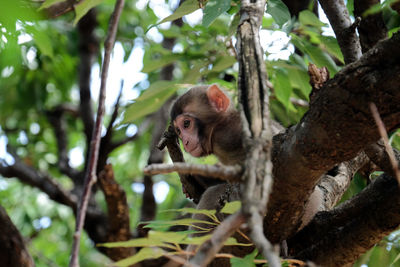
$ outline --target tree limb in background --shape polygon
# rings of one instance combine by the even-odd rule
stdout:
[[[107,36],[104,44],[105,50],[104,58],[102,67],[101,80],[98,109],[97,113],[95,126],[90,144],[89,157],[89,163],[85,179],[85,186],[80,206],[79,205],[76,223],[76,230],[74,236],[74,242],[72,248],[72,253],[69,267],[79,267],[79,261],[78,257],[79,253],[79,244],[81,232],[84,223],[86,210],[88,205],[92,186],[96,181],[96,174],[98,157],[101,135],[101,128],[105,107],[105,92],[109,65],[112,48],[113,48],[115,41],[119,18],[122,12],[124,4],[124,0],[117,0],[114,10],[111,16]]]
[[[26,247],[23,238],[18,230],[12,222],[5,210],[1,205],[0,208],[0,254],[1,264],[4,266],[13,266],[34,267],[35,264]]]
[[[87,147],[89,148],[94,126],[94,117],[91,100],[90,81],[92,65],[94,58],[98,52],[99,47],[99,43],[95,35],[94,30],[97,25],[97,19],[96,17],[97,13],[95,9],[91,9],[79,22],[77,26],[79,37],[79,56],[80,60],[79,69],[79,79],[80,101],[80,115],[83,122]],[[88,163],[87,156],[86,159],[85,163]]]
[[[13,165],[0,164],[0,174],[5,177],[16,177],[22,182],[31,186],[39,189],[48,195],[50,199],[70,207],[74,210],[76,210],[77,200],[77,196],[63,189],[61,185],[55,182],[55,179],[51,178],[49,175],[41,173],[35,169],[30,166],[26,165],[16,154],[11,152],[15,161]]]
[[[118,116],[119,109],[120,105],[120,102],[122,95],[123,82],[121,82],[120,89],[117,99],[114,105],[114,107],[109,123],[107,127],[106,134],[101,138],[100,147],[99,157],[97,169],[97,173],[99,173],[103,169],[106,164],[106,162],[110,152],[112,151],[112,143],[113,129],[113,125]]]
[[[356,33],[356,29],[351,22],[349,14],[345,4],[343,0],[334,1],[326,0],[319,0],[319,4],[320,3],[325,13],[329,20],[334,31],[341,50],[344,58],[345,63],[348,64],[357,60],[361,57],[361,48],[360,43],[358,37]]]
[[[75,183],[82,177],[82,173],[76,170],[70,166],[67,146],[68,142],[67,137],[67,127],[64,119],[63,118],[64,114],[64,110],[61,105],[50,111],[46,112],[48,118],[53,127],[54,133],[57,138],[56,139],[58,151],[58,167],[60,170],[60,172],[66,175],[72,179]]]
[[[125,191],[121,188],[115,180],[112,166],[109,164],[104,167],[104,170],[99,173],[99,185],[105,196],[105,199],[107,203],[108,217],[108,221],[107,242],[128,241],[132,236],[130,230],[129,206],[127,202]],[[108,251],[106,253],[111,259],[115,261],[123,259],[133,255],[136,250],[132,247],[121,247],[117,248],[103,248]]]

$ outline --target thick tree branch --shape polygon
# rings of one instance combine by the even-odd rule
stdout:
[[[385,236],[396,229],[400,224],[400,213],[398,212],[400,204],[400,190],[397,182],[395,179],[384,174],[375,180],[366,188],[363,191],[330,212],[319,212],[313,221],[291,239],[287,240],[290,248],[290,254],[296,258],[310,260],[319,265],[326,266],[352,266],[352,263],[362,254],[378,242]]]
[[[348,11],[345,4],[343,0],[336,1],[324,0],[319,0],[322,7],[329,20],[334,31],[341,50],[344,58],[345,63],[348,64],[357,60],[361,57],[361,49],[359,40],[354,27],[352,25]]]
[[[305,203],[321,175],[338,163],[352,158],[368,144],[375,142],[380,138],[368,106],[368,102],[375,102],[388,131],[400,126],[400,112],[398,108],[400,101],[400,82],[397,78],[400,74],[400,34],[395,34],[392,38],[381,42],[367,53],[358,61],[346,67],[324,85],[316,97],[315,101],[308,112],[302,119],[300,123],[274,138],[274,185],[264,226],[267,236],[274,242],[278,242],[292,235],[300,217],[303,213]]]
[[[125,192],[118,184],[115,180],[113,170],[111,165],[106,165],[103,170],[99,175],[99,184],[105,196],[107,204],[109,227],[107,237],[107,242],[127,241],[132,237],[130,229],[129,207],[127,201]],[[135,252],[135,248],[125,248],[121,247],[119,248],[104,248],[111,259],[115,261],[123,259],[133,255]]]

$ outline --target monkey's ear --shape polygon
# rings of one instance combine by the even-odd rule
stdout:
[[[228,96],[215,84],[211,84],[207,89],[207,96],[212,106],[219,112],[225,112],[228,108],[230,104],[230,100]]]

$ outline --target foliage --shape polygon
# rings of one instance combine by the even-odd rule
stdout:
[[[96,31],[97,38],[103,41],[114,1],[84,0],[75,6],[75,14],[69,12],[57,18],[47,18],[44,11],[61,0],[46,0],[41,5],[21,0],[13,1],[2,0],[1,4],[0,23],[0,145],[7,143],[28,166],[49,174],[66,189],[72,189],[72,181],[58,169],[57,138],[46,116],[47,111],[66,103],[79,106],[79,84],[78,75],[80,60],[77,29],[77,23],[91,7],[96,7],[98,24]],[[160,6],[149,1],[128,1],[122,14],[117,40],[124,50],[123,63],[127,63],[135,48],[144,51],[142,72],[146,78],[130,85],[124,93],[141,95],[137,98],[129,98],[114,126],[114,139],[127,137],[131,125],[138,127],[145,121],[145,116],[157,110],[170,96],[191,84],[204,83],[218,83],[228,89],[234,97],[238,71],[235,56],[233,35],[239,22],[237,12],[240,4],[238,0],[208,1],[205,6],[203,19],[192,24],[186,16],[182,28],[170,22],[200,9],[196,0],[187,0],[173,13],[175,6],[165,4],[163,8],[169,11],[168,15],[159,12]],[[265,36],[280,34],[288,39],[277,44],[269,44],[263,39],[269,79],[273,87],[270,98],[272,115],[285,126],[297,123],[308,108],[294,103],[293,99],[307,101],[311,88],[308,81],[307,67],[310,62],[320,67],[326,66],[332,77],[343,65],[343,57],[335,38],[326,34],[327,24],[323,22],[309,10],[302,11],[297,19],[291,18],[287,8],[280,0],[270,0],[263,20],[262,31]],[[16,180],[0,177],[0,204],[4,207],[22,234],[29,239],[29,248],[37,266],[66,266],[68,262],[74,224],[73,212],[68,208],[51,200],[43,193]],[[183,207],[187,204],[176,175],[161,175],[154,178],[156,182],[164,180],[169,184],[168,196],[158,206],[159,211],[156,218],[147,226],[156,229],[148,238],[125,244],[147,247],[133,257],[120,262],[118,266],[125,266],[152,256],[159,256],[162,251],[149,248],[155,246],[178,249],[181,244],[192,244],[199,241],[193,238],[188,242],[188,232],[177,233],[172,239],[164,230],[172,225],[193,225],[196,221],[189,219],[176,220],[173,212],[162,212],[173,208],[180,213],[196,211]],[[108,160],[114,167],[116,180],[127,193],[132,229],[137,225],[140,216],[139,211],[142,204],[142,194],[133,190],[133,183],[142,183],[142,168],[147,164],[152,126],[134,141],[113,151]],[[400,266],[399,235],[396,231],[361,258],[356,265],[380,266],[384,263]],[[83,122],[72,115],[67,114],[68,143],[67,149],[72,157],[85,159],[86,147]],[[95,249],[91,240],[86,235],[81,246],[81,252],[85,259],[81,266],[99,266],[108,260]],[[385,23],[391,32],[398,31],[400,18],[389,6],[389,1],[385,1],[370,12],[384,8]],[[160,69],[172,63],[175,65],[173,82],[160,81]],[[357,175],[345,199],[366,187],[365,179]],[[257,255],[251,254],[244,259],[232,259],[232,263],[239,266],[254,259]],[[176,38],[172,51],[163,47],[161,41],[167,38]],[[391,144],[400,149],[400,131],[392,135]],[[12,162],[12,156],[3,152],[4,148],[0,147],[1,162]],[[95,198],[105,210],[106,206],[101,192],[97,190]],[[237,203],[226,206],[224,212],[231,213],[238,207]],[[210,217],[218,224],[216,216],[208,211],[201,212]],[[108,90],[109,94],[117,89],[119,85],[111,84]],[[81,170],[84,166],[79,160],[76,169]],[[100,53],[94,62],[102,61]],[[171,242],[164,242],[167,236]],[[106,246],[123,245],[119,243]]]
[[[145,260],[158,258],[164,255],[168,255],[172,256],[177,255],[185,256],[186,254],[184,247],[188,245],[199,245],[210,239],[211,235],[210,231],[220,224],[219,220],[216,216],[216,210],[199,210],[192,208],[181,208],[183,209],[168,210],[164,212],[175,212],[193,214],[201,214],[207,217],[212,221],[189,218],[180,219],[169,221],[159,220],[151,222],[146,222],[146,228],[155,229],[165,229],[165,231],[159,231],[155,230],[149,231],[147,237],[134,239],[127,241],[101,244],[98,246],[111,247],[144,247],[135,255],[114,263],[118,266],[128,266]],[[238,210],[240,202],[228,202],[220,212],[231,214]],[[225,241],[224,246],[251,246],[251,243],[238,243],[235,238],[231,237]],[[191,226],[193,230],[185,231],[167,231],[173,226]],[[242,260],[254,261],[255,253],[252,258],[247,257]],[[204,235],[198,236],[195,235],[203,232]],[[240,259],[235,260],[240,262]]]

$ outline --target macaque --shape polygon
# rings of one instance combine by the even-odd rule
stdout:
[[[218,158],[221,163],[228,165],[241,163],[245,160],[246,154],[242,141],[242,127],[240,115],[227,94],[215,84],[208,86],[197,86],[192,88],[187,92],[178,98],[171,109],[171,119],[176,133],[181,140],[185,151],[195,157],[201,157],[213,154]],[[232,201],[240,199],[238,192],[224,199],[223,196],[228,191],[232,192],[232,188],[240,189],[225,183],[209,187],[203,194],[198,205],[198,209],[215,209],[219,210],[223,205],[221,199],[225,201]],[[302,220],[302,227],[306,225],[314,216],[322,202],[322,195],[318,188],[311,196],[306,208],[305,214]],[[275,121],[271,125],[273,134],[276,134],[285,129]],[[204,215],[196,214],[193,218],[205,220],[206,219]],[[192,252],[195,248],[191,245],[188,250]],[[219,261],[218,266],[226,266]]]
[[[234,164],[239,162],[244,159],[241,131],[240,115],[233,105],[229,97],[216,84],[209,86],[198,86],[193,88],[177,99],[171,111],[171,117],[176,133],[182,141],[185,151],[195,157],[200,157],[215,154],[222,164]]]
[[[171,110],[171,117],[176,133],[182,141],[185,151],[195,157],[200,157],[214,154],[222,164],[230,165],[243,162],[246,155],[242,142],[242,127],[240,115],[227,94],[215,84],[208,86],[200,86],[194,87],[177,99]],[[273,121],[272,128],[273,135],[284,129],[277,123]]]

